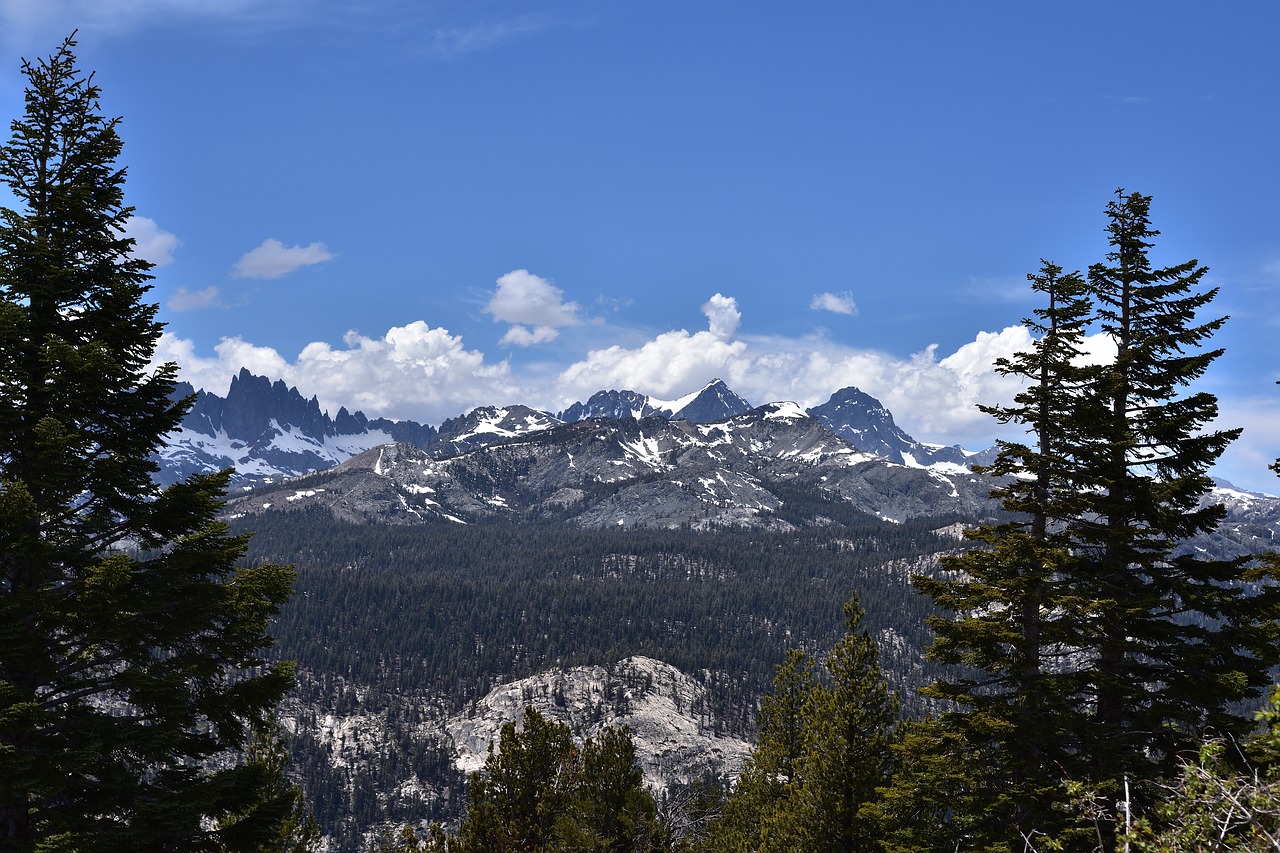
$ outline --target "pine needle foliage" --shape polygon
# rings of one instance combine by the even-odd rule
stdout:
[[[181,420],[187,404],[173,401],[176,366],[150,364],[162,329],[147,297],[150,264],[137,256],[123,229],[132,211],[124,203],[118,120],[103,118],[94,79],[78,70],[71,37],[49,58],[22,65],[27,79],[24,115],[12,122],[10,140],[0,147],[0,173],[17,206],[0,209],[0,850],[256,850],[277,831],[290,806],[284,799],[259,796],[272,783],[263,764],[236,759],[256,725],[263,723],[292,682],[290,667],[263,663],[267,623],[290,593],[293,571],[276,565],[236,568],[246,544],[217,521],[227,475],[198,476],[163,491],[153,484],[153,454]]]
[[[1012,406],[986,408],[1001,421],[1025,427],[1029,442],[1002,442],[998,459],[985,472],[1010,478],[994,491],[1013,520],[969,533],[982,546],[944,561],[944,576],[917,578],[917,586],[954,617],[935,619],[931,658],[970,673],[939,680],[926,691],[952,707],[918,735],[918,746],[951,744],[965,761],[948,783],[973,803],[984,803],[981,813],[950,811],[944,819],[960,824],[974,849],[1022,849],[1029,838],[1051,836],[1073,850],[1072,818],[1057,806],[1068,780],[1098,793],[1099,802],[1114,803],[1129,780],[1138,810],[1160,801],[1163,782],[1179,771],[1179,756],[1195,752],[1205,734],[1242,735],[1251,725],[1235,709],[1261,695],[1276,664],[1280,593],[1274,560],[1204,559],[1183,546],[1187,538],[1215,530],[1226,510],[1205,499],[1213,485],[1206,472],[1240,431],[1206,429],[1218,414],[1216,398],[1195,385],[1222,351],[1204,346],[1226,319],[1198,320],[1217,292],[1200,286],[1207,269],[1194,260],[1167,267],[1153,266],[1148,196],[1120,191],[1106,209],[1110,253],[1083,278],[1048,262],[1029,280],[1046,303],[1027,324],[1035,339],[1034,348],[996,366],[1028,383]],[[1087,333],[1099,331],[1115,350],[1108,359],[1085,354]],[[910,812],[905,772],[892,799],[904,814]],[[1096,825],[1078,837],[1085,850],[1096,845]],[[903,754],[906,767],[925,767],[928,756]],[[1101,819],[1113,842],[1117,814]]]

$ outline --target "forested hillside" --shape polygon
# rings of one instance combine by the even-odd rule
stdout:
[[[359,844],[360,832],[385,822],[456,818],[461,777],[450,765],[450,745],[426,721],[461,712],[495,685],[557,666],[606,665],[635,654],[667,662],[701,680],[722,733],[753,740],[759,700],[790,647],[825,655],[842,631],[841,605],[855,587],[868,609],[867,625],[879,638],[885,672],[913,715],[927,710],[915,691],[939,673],[923,656],[930,604],[910,588],[909,574],[934,567],[937,553],[961,547],[947,518],[893,525],[835,505],[825,508],[842,523],[790,533],[627,530],[585,530],[549,524],[382,526],[337,523],[325,512],[266,514],[255,519],[249,559],[290,561],[299,564],[297,590],[276,621],[273,655],[298,661],[301,676],[294,698],[307,724],[295,741],[295,760],[322,825],[349,846]],[[373,714],[392,736],[383,760],[335,768],[316,732],[325,715],[342,718]],[[452,797],[397,798],[393,792],[415,773]]]

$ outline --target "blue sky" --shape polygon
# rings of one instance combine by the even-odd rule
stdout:
[[[1152,195],[1158,263],[1199,258],[1222,293],[1211,307],[1233,318],[1214,342],[1228,349],[1204,384],[1221,398],[1224,425],[1247,428],[1219,471],[1242,486],[1280,490],[1265,464],[1280,454],[1280,225],[1277,159],[1280,3],[1101,3],[419,2],[388,0],[0,0],[0,117],[17,116],[21,101],[20,58],[46,55],[76,26],[82,65],[96,71],[107,113],[121,116],[139,249],[158,263],[154,292],[169,328],[161,349],[194,384],[222,393],[240,365],[294,384],[326,405],[435,423],[481,404],[525,403],[555,411],[602,388],[628,388],[672,399],[720,376],[753,404],[788,398],[809,406],[851,383],[882,399],[917,439],[982,447],[1001,432],[974,404],[1007,400],[1014,388],[989,368],[994,358],[1027,346],[1019,321],[1035,307],[1024,278],[1045,258],[1081,270],[1106,254],[1103,209],[1118,186]]]

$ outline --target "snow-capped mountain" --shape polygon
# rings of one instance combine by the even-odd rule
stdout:
[[[555,415],[520,405],[484,406],[443,422],[438,429],[411,421],[371,420],[362,413],[340,409],[335,417],[321,411],[316,397],[306,399],[297,389],[241,369],[225,398],[180,383],[177,396],[194,396],[194,406],[158,457],[161,484],[171,484],[193,473],[235,468],[233,483],[242,486],[258,485],[329,468],[372,448],[389,443],[409,443],[439,458],[452,457],[482,447],[500,444],[587,419],[634,420],[653,418],[707,425],[734,418],[751,411],[751,406],[718,378],[686,396],[664,401],[632,391],[601,391]],[[963,473],[968,457],[960,448],[934,448],[914,441],[893,424],[892,417],[875,399],[849,387],[813,411],[826,427],[858,449],[903,464]]]
[[[332,466],[376,445],[392,442],[407,442],[421,446],[430,445],[436,432],[432,427],[410,422],[395,422],[384,419],[369,420],[360,412],[352,414],[342,407],[334,419],[320,409],[316,398],[306,399],[297,390],[242,369],[232,381],[226,398],[202,390],[196,393],[188,383],[179,383],[174,396],[195,399],[179,430],[169,436],[167,445],[158,455],[160,483],[168,485],[194,473],[235,468],[235,483],[253,483],[299,475]]]
[[[899,465],[854,448],[794,403],[773,403],[717,423],[697,424],[686,420],[597,418],[556,426],[445,458],[408,444],[380,446],[305,479],[258,490],[232,502],[228,510],[238,515],[316,507],[348,520],[411,524],[442,520],[471,523],[489,519],[555,517],[588,527],[718,528],[733,527],[783,529],[822,521],[820,515],[851,507],[892,521],[951,512],[981,515],[987,510],[988,484],[969,474],[950,474]],[[797,492],[821,498],[802,509],[787,496]]]
[[[504,442],[560,425],[563,421],[550,414],[519,405],[500,408],[491,406],[477,408],[464,415],[444,421],[439,428],[436,438],[429,446],[436,456],[452,456],[480,447]]]
[[[827,402],[809,409],[809,414],[820,419],[827,428],[860,450],[879,456],[893,462],[914,467],[934,467],[940,470],[967,471],[969,465],[990,463],[995,457],[995,449],[974,453],[957,446],[932,445],[918,442],[897,426],[891,413],[876,399],[855,387],[847,387],[833,393]]]
[[[736,416],[750,410],[752,406],[735,393],[718,377],[699,390],[675,400],[666,401],[627,390],[621,391],[611,390],[597,392],[584,403],[576,403],[557,415],[562,422],[572,422],[598,417],[617,419],[652,417],[659,417],[671,420],[687,420],[696,423],[709,423]]]
[[[794,491],[894,520],[946,513],[985,514],[989,485],[970,473],[969,465],[990,462],[994,448],[980,453],[918,442],[902,430],[881,402],[854,387],[840,389],[825,403],[805,411],[793,403],[775,403],[753,409],[719,379],[678,400],[663,401],[631,391],[602,391],[556,415],[519,405],[480,407],[435,427],[339,410],[334,418],[296,389],[242,369],[225,398],[181,384],[176,394],[194,397],[194,406],[158,457],[161,483],[173,483],[194,472],[234,468],[237,485],[256,487],[254,500],[237,502],[237,514],[304,505],[323,490],[346,490],[330,511],[349,517],[412,524],[439,518],[468,523],[498,517],[557,517],[585,526],[691,527],[783,527],[818,522],[816,504],[801,512]],[[1220,483],[1207,500],[1228,506],[1228,521],[1213,538],[1195,546],[1228,554],[1270,548],[1280,534],[1280,500]],[[266,495],[264,488],[306,474],[309,480]]]

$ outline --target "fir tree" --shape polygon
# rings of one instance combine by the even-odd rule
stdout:
[[[290,593],[292,570],[272,565],[236,569],[245,544],[216,520],[227,475],[196,477],[163,491],[154,486],[152,455],[181,420],[186,404],[173,402],[176,366],[149,367],[161,331],[154,304],[146,302],[150,264],[132,254],[133,242],[122,233],[131,209],[125,206],[117,120],[101,116],[96,85],[77,69],[70,38],[49,59],[22,65],[28,81],[24,116],[13,121],[11,139],[0,148],[0,172],[18,207],[0,209],[0,850],[255,850],[275,836],[291,808],[287,798],[259,799],[265,779],[262,764],[235,760],[253,727],[266,719],[293,679],[287,665],[265,666],[260,658],[268,620]]]
[[[1107,262],[1089,269],[1089,288],[1099,307],[1099,326],[1117,345],[1115,360],[1099,368],[1087,391],[1086,407],[1098,416],[1086,440],[1074,449],[1090,479],[1078,493],[1079,508],[1071,522],[1072,548],[1081,557],[1073,573],[1076,643],[1089,653],[1084,684],[1087,718],[1078,735],[1095,781],[1118,793],[1125,778],[1154,779],[1175,772],[1178,754],[1196,748],[1204,731],[1236,736],[1249,730],[1249,720],[1232,712],[1232,704],[1260,696],[1278,659],[1276,643],[1280,593],[1273,573],[1246,560],[1206,560],[1178,548],[1188,537],[1213,531],[1226,513],[1222,505],[1202,502],[1213,486],[1207,471],[1241,430],[1202,431],[1218,414],[1216,398],[1206,391],[1183,394],[1222,352],[1200,349],[1226,318],[1198,322],[1196,316],[1218,292],[1198,287],[1207,269],[1195,261],[1154,269],[1150,261],[1149,197],[1119,192],[1107,209],[1111,250]]]
[[[1108,208],[1109,263],[1091,266],[1086,287],[1048,264],[1032,284],[1050,299],[1031,326],[1040,336],[1035,349],[999,366],[1031,381],[1013,407],[988,409],[1002,419],[1026,425],[1037,447],[1006,443],[991,472],[1018,478],[996,491],[1016,520],[980,529],[973,537],[987,546],[946,563],[958,577],[917,583],[957,616],[937,623],[936,659],[968,666],[976,675],[940,681],[930,693],[960,704],[935,724],[961,741],[964,756],[988,756],[960,781],[970,794],[992,806],[976,825],[974,845],[1006,843],[1019,850],[1029,834],[1054,830],[1054,774],[1087,785],[1107,810],[1131,780],[1137,809],[1160,798],[1157,782],[1176,772],[1178,754],[1196,749],[1204,731],[1238,735],[1250,726],[1231,706],[1259,695],[1275,662],[1280,595],[1274,564],[1263,561],[1203,559],[1181,547],[1188,537],[1213,531],[1226,510],[1203,501],[1212,486],[1206,472],[1239,430],[1203,431],[1217,413],[1216,398],[1204,391],[1185,393],[1221,352],[1200,348],[1225,320],[1196,321],[1217,292],[1198,287],[1206,269],[1194,261],[1158,269],[1150,264],[1149,197],[1120,193]],[[1090,321],[1116,345],[1115,357],[1101,365],[1082,365],[1078,345]],[[1113,810],[1098,821],[1108,845],[1118,817]],[[1070,828],[1058,827],[1063,843],[1073,844]]]
[[[893,770],[892,737],[897,721],[898,701],[879,671],[877,643],[862,627],[863,613],[855,593],[844,607],[845,634],[824,661],[831,683],[813,689],[805,708],[806,730],[805,751],[797,763],[799,784],[792,789],[790,821],[796,824],[792,849],[850,853],[881,850],[881,827],[874,808],[881,789],[889,784]]]
[[[961,709],[930,724],[937,732],[917,731],[916,744],[956,737],[983,760],[958,762],[950,788],[984,801],[981,817],[965,828],[966,836],[1017,843],[1024,833],[1052,831],[1064,819],[1053,806],[1070,752],[1065,733],[1058,726],[1070,715],[1076,691],[1058,659],[1071,649],[1058,616],[1069,593],[1070,540],[1063,530],[1082,478],[1071,452],[1085,425],[1079,397],[1089,375],[1079,364],[1086,326],[1092,313],[1083,277],[1044,260],[1039,274],[1028,274],[1032,289],[1043,296],[1047,304],[1024,323],[1037,336],[1033,350],[996,362],[997,372],[1025,379],[1028,384],[1010,406],[982,407],[1002,422],[1024,424],[1033,444],[1001,440],[995,462],[978,472],[1007,478],[992,492],[1012,519],[968,531],[968,538],[987,546],[942,559],[947,576],[914,578],[915,585],[957,616],[930,620],[937,636],[928,653],[933,660],[967,666],[974,676],[936,682],[924,693],[959,705]]]

